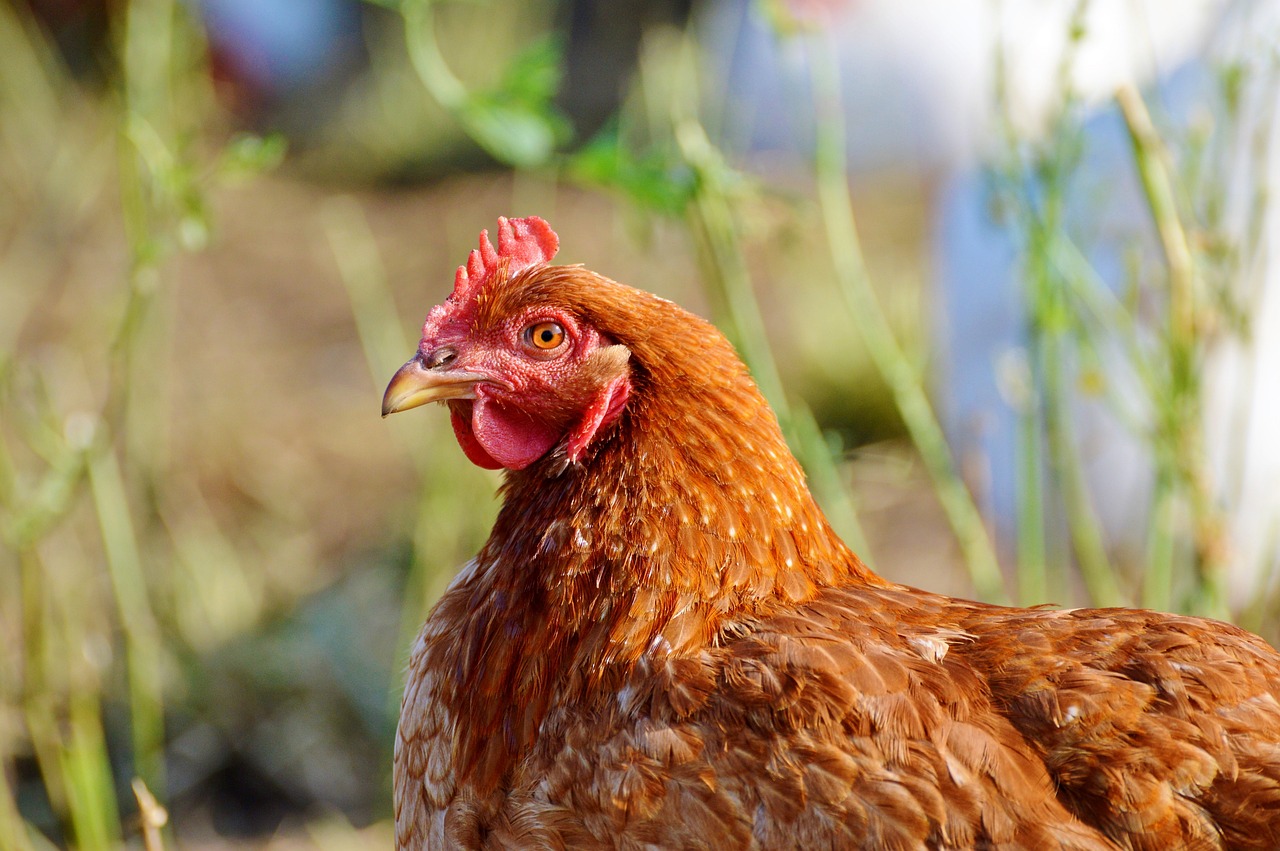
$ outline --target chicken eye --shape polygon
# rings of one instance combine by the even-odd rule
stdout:
[[[529,326],[525,331],[525,339],[536,348],[545,351],[554,349],[561,345],[565,338],[565,330],[560,324],[553,321],[542,321]]]

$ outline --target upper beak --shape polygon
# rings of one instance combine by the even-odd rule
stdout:
[[[490,380],[489,376],[479,373],[453,369],[430,369],[425,366],[421,357],[415,357],[397,371],[386,388],[382,404],[382,417],[420,406],[430,402],[457,399],[475,399],[475,384]]]

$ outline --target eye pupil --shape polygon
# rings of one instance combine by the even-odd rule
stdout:
[[[533,347],[545,351],[555,349],[562,344],[566,336],[564,328],[558,323],[553,321],[543,321],[530,326],[525,330],[525,338]]]

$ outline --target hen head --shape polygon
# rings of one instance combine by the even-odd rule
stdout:
[[[484,230],[466,265],[457,269],[452,295],[428,313],[417,354],[396,373],[383,396],[383,416],[435,401],[449,403],[453,428],[462,448],[471,462],[488,469],[522,470],[558,446],[571,463],[621,414],[630,392],[630,349],[618,343],[554,285],[558,268],[547,265],[558,249],[558,237],[542,218],[500,219],[496,251]]]

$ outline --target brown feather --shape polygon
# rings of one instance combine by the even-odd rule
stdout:
[[[713,327],[672,304],[576,268],[536,265],[485,285],[472,320],[476,333],[536,304],[565,310],[612,341],[565,396],[560,415],[569,420],[596,383],[627,374],[631,391],[621,416],[573,461],[560,449],[505,479],[503,507],[489,541],[436,605],[414,647],[397,740],[395,771],[397,843],[400,848],[614,848],[1139,849],[1280,847],[1280,656],[1257,638],[1223,623],[1142,611],[1009,609],[951,599],[887,583],[868,570],[835,536],[813,500],[768,408],[728,343]]]

